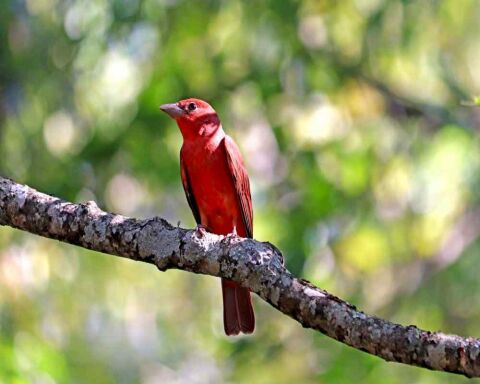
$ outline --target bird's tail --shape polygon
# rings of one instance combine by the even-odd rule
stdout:
[[[246,288],[241,287],[240,284],[230,280],[222,279],[223,310],[224,324],[224,328],[226,335],[237,335],[241,332],[248,334],[252,333],[254,331],[255,323],[255,319],[251,300],[250,291]]]

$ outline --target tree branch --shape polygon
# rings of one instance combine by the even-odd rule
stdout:
[[[162,218],[139,220],[105,212],[98,208],[94,202],[83,204],[73,204],[39,192],[31,188],[0,177],[0,225],[6,225],[36,234],[101,252],[154,264],[162,271],[177,269],[231,279],[241,283],[280,311],[297,321],[304,327],[317,330],[343,343],[387,360],[444,371],[462,374],[469,377],[480,376],[480,340],[435,332],[423,331],[412,325],[406,327],[360,312],[352,305],[307,282],[292,275],[283,265],[281,252],[271,244],[232,236],[222,236],[174,227]]]

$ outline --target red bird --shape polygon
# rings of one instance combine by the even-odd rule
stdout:
[[[213,233],[225,235],[235,233],[242,237],[253,237],[253,220],[252,205],[249,181],[242,157],[236,144],[224,131],[216,112],[207,102],[191,98],[172,104],[161,105],[160,109],[176,120],[183,137],[183,143],[180,153],[181,177],[187,200],[197,223]],[[248,334],[254,331],[255,319],[249,290],[230,280],[222,279],[224,330],[227,335],[236,335],[242,332]]]

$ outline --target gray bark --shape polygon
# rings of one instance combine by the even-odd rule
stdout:
[[[222,236],[172,226],[166,220],[156,217],[144,221],[104,212],[94,202],[75,204],[38,192],[31,188],[0,177],[0,225],[6,225],[36,234],[101,252],[154,264],[162,271],[175,268],[186,271],[231,279],[250,289],[281,312],[289,316],[306,328],[312,328],[347,345],[391,361],[424,367],[429,369],[457,373],[470,377],[480,377],[480,340],[472,337],[467,338],[422,330],[412,325],[402,326],[359,311],[352,305],[302,279],[293,276],[284,266],[281,252],[269,243],[232,236]]]

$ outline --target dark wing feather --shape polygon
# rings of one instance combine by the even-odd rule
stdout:
[[[201,223],[201,218],[200,213],[191,188],[187,171],[182,155],[180,155],[181,177],[183,186],[187,200],[195,219],[196,223],[199,224]]]
[[[232,178],[238,201],[241,209],[243,222],[245,227],[247,237],[252,238],[253,236],[253,219],[252,202],[250,190],[250,185],[248,175],[239,150],[236,144],[229,136],[225,136],[223,143],[226,155],[228,165]]]

